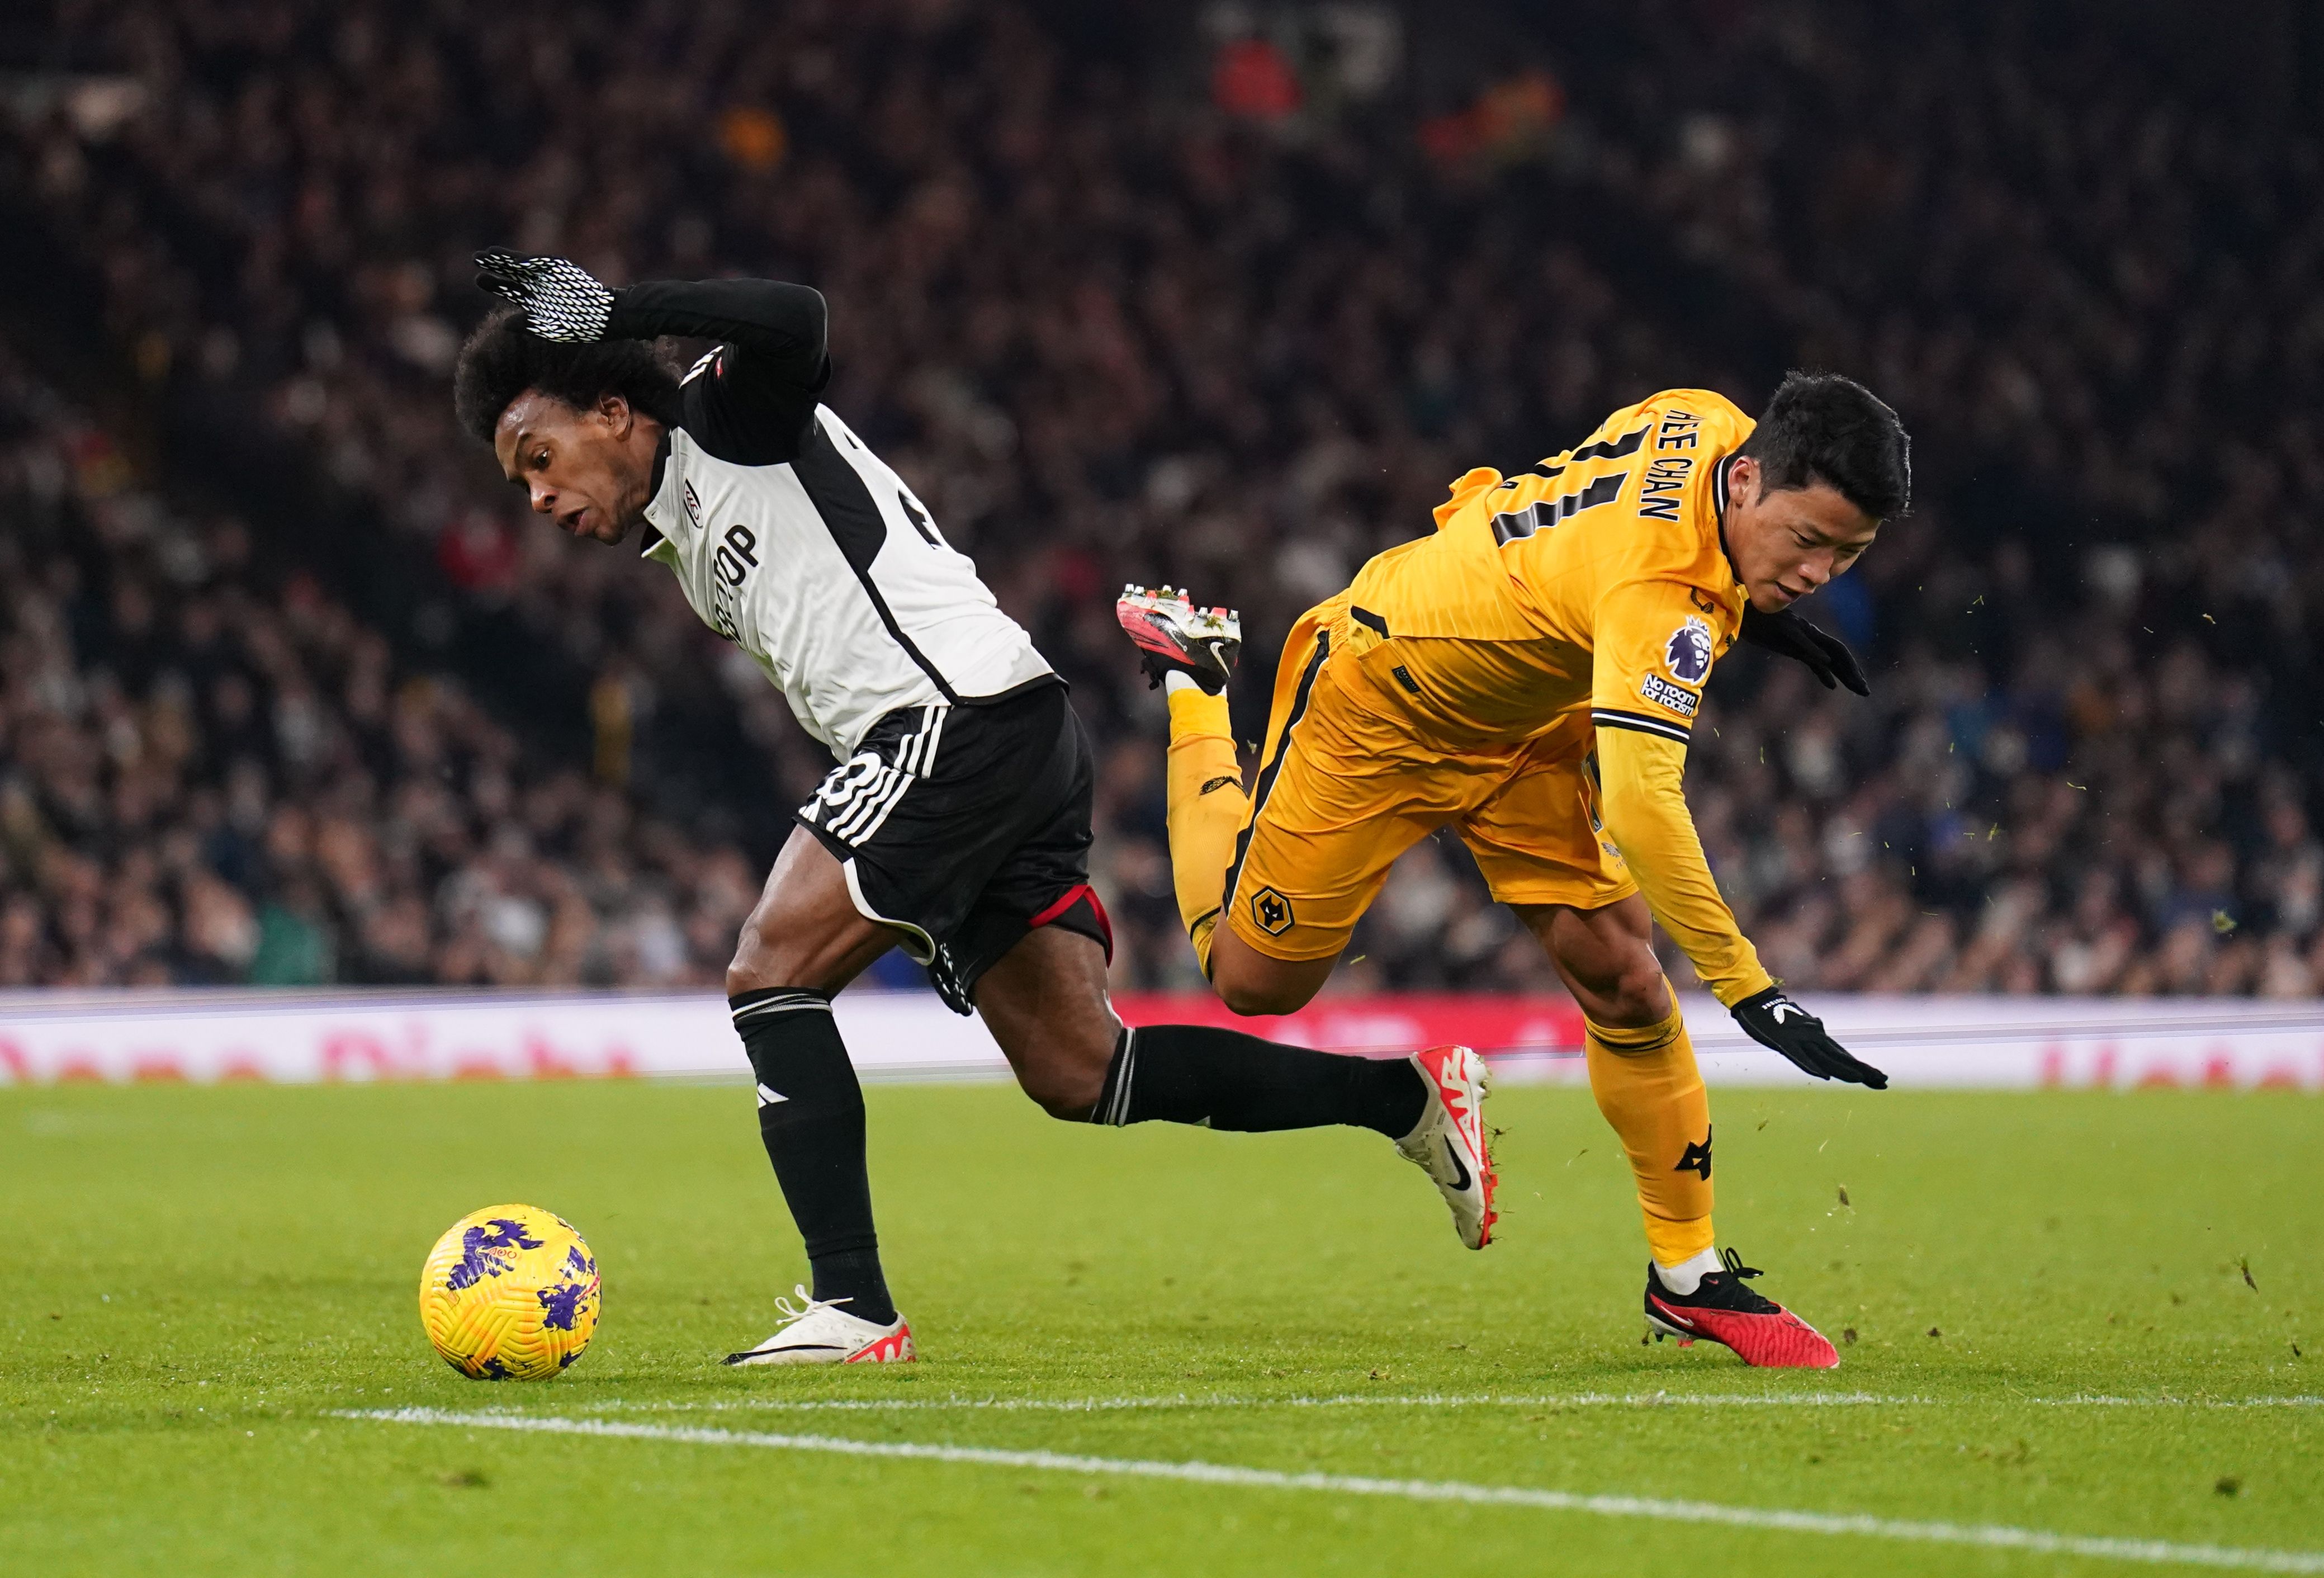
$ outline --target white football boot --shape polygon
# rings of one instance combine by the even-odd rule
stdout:
[[[917,1357],[910,1329],[901,1315],[885,1326],[855,1316],[838,1307],[847,1300],[818,1301],[809,1297],[805,1287],[796,1287],[795,1293],[805,1304],[795,1307],[788,1299],[778,1297],[776,1304],[784,1319],[777,1330],[753,1350],[729,1354],[722,1362],[731,1366],[791,1365],[914,1361]]]
[[[1473,1250],[1489,1245],[1497,1219],[1494,1199],[1498,1181],[1480,1115],[1490,1081],[1484,1059],[1468,1047],[1453,1045],[1430,1048],[1407,1060],[1425,1080],[1428,1093],[1425,1109],[1416,1127],[1397,1145],[1402,1154],[1430,1175],[1450,1208],[1462,1242]]]

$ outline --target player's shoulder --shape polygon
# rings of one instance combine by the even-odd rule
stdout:
[[[1729,398],[1715,391],[1694,388],[1665,389],[1613,411],[1575,448],[1545,458],[1545,466],[1567,466],[1586,461],[1626,459],[1646,443],[1650,433],[1658,429],[1702,430],[1704,438],[1720,446],[1722,453],[1741,442],[1755,424]]]
[[[1674,421],[1695,423],[1738,444],[1757,426],[1755,420],[1730,398],[1716,391],[1700,388],[1677,388],[1660,391],[1630,409],[1639,420],[1650,416],[1658,423]]]
[[[836,420],[820,402],[820,383],[809,388],[768,373],[766,357],[734,344],[720,344],[699,357],[681,379],[677,425],[689,432],[705,455],[737,465],[758,468],[794,461],[812,441],[817,420]]]
[[[1696,415],[1706,417],[1716,415],[1727,420],[1748,420],[1748,416],[1730,398],[1717,391],[1702,388],[1683,387],[1666,389],[1654,393],[1630,409],[1641,411],[1651,410],[1659,411],[1683,408]]]

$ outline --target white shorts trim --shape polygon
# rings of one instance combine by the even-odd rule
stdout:
[[[900,945],[907,955],[924,966],[933,963],[937,946],[927,932],[914,924],[883,916],[869,902],[862,889],[855,859],[852,858],[843,863],[843,871],[852,901],[858,913],[867,919],[892,928],[902,934]]]

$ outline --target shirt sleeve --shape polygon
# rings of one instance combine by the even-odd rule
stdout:
[[[1683,795],[1685,744],[1652,732],[1600,724],[1596,735],[1602,811],[1608,832],[1637,881],[1652,912],[1722,1004],[1729,1006],[1774,984],[1750,942],[1744,937],[1713,879]]]
[[[831,371],[826,345],[827,309],[822,294],[807,286],[762,280],[726,279],[698,281],[650,281],[617,289],[606,331],[609,337],[650,337],[666,335],[720,341],[687,376],[685,391],[687,427],[709,452],[727,460],[753,465],[779,464],[797,457]]]
[[[1678,581],[1646,579],[1616,584],[1602,595],[1593,615],[1592,720],[1599,729],[1630,730],[1687,744],[1716,652],[1716,633],[1711,620],[1697,604],[1695,590]]]
[[[1722,1002],[1730,1004],[1773,983],[1715,884],[1683,796],[1685,752],[1717,650],[1716,633],[1693,589],[1681,581],[1646,578],[1618,583],[1602,595],[1596,610],[1591,702],[1606,825],[1654,913]]]
[[[614,289],[607,337],[651,337],[664,335],[717,340],[751,355],[766,374],[802,384],[819,382],[825,370],[827,309],[823,296],[809,286],[763,280],[723,279],[696,281],[651,281]]]

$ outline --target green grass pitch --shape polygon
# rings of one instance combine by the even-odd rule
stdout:
[[[31,1573],[2098,1573],[2186,1563],[2324,1573],[2324,1392],[2317,1101],[2282,1094],[1881,1094],[1812,1087],[1717,1093],[1721,1236],[1771,1274],[1761,1285],[1847,1344],[1836,1373],[1754,1373],[1717,1348],[1641,1343],[1641,1244],[1626,1168],[1584,1093],[1514,1086],[1495,1098],[1507,1212],[1499,1244],[1480,1255],[1459,1249],[1433,1191],[1377,1138],[1351,1131],[1266,1137],[1056,1125],[1002,1085],[872,1089],[873,1179],[892,1276],[924,1361],[837,1373],[725,1370],[715,1358],[763,1335],[802,1266],[741,1088],[605,1084],[0,1090],[0,1571]],[[604,1320],[574,1370],[537,1387],[467,1382],[432,1357],[414,1314],[418,1267],[438,1232],[468,1209],[512,1198],[555,1208],[585,1230],[605,1268]],[[1666,1505],[1443,1500],[1363,1479],[1544,1491],[1867,1519],[1862,1525],[1690,1522]],[[630,1435],[555,1434],[343,1417],[399,1407],[613,1422]],[[997,1450],[999,1462],[860,1455],[765,1444],[767,1435]],[[1927,1523],[2131,1543],[2061,1547],[1931,1542]],[[1318,1478],[1304,1484],[1167,1477],[1190,1462]],[[1164,1398],[1152,1407],[962,1406]]]

